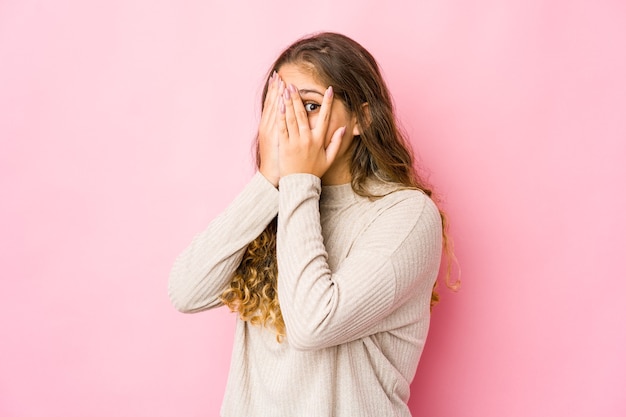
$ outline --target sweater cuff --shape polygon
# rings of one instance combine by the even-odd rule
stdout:
[[[227,208],[223,214],[217,218],[223,218],[223,216],[232,216],[237,219],[236,222],[239,226],[253,227],[258,222],[267,224],[268,220],[275,216],[278,210],[278,202],[279,192],[261,173],[257,172],[240,193]]]
[[[272,192],[278,192],[278,190],[260,171],[256,171],[256,172],[250,180],[249,185],[253,187],[269,193]]]
[[[281,178],[279,181],[279,189],[284,191],[287,190],[301,190],[313,188],[318,194],[321,193],[321,179],[313,174],[303,173],[298,173],[294,174],[291,174]]]

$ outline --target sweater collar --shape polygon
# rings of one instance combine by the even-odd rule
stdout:
[[[352,202],[356,200],[357,196],[354,192],[350,183],[335,185],[323,185],[320,198],[320,204],[327,205],[341,205],[347,203]]]

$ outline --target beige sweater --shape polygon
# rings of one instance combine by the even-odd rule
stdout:
[[[279,192],[258,172],[230,206],[209,225],[176,260],[170,275],[169,294],[173,305],[182,312],[195,312],[220,306],[219,296],[228,285],[246,247],[278,213],[277,251],[279,272],[278,285],[279,299],[286,326],[287,339],[278,344],[273,330],[253,325],[238,319],[228,381],[221,416],[256,417],[318,416],[322,417],[411,416],[407,404],[410,388],[428,331],[430,317],[429,306],[432,287],[438,272],[441,253],[441,220],[435,204],[422,192],[415,190],[394,191],[381,185],[371,187],[378,194],[387,194],[382,198],[373,201],[356,195],[349,184],[321,187],[320,178],[306,174],[293,174],[280,179]]]

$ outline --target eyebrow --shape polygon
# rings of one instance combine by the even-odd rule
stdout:
[[[317,94],[323,97],[324,97],[324,94],[316,90],[306,89],[300,89],[299,92],[302,96],[302,94],[311,93]]]

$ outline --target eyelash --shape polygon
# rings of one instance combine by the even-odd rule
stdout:
[[[316,103],[305,103],[304,106],[306,111],[308,112],[312,112],[319,109],[320,105]],[[313,106],[313,109],[310,109],[311,106]]]

